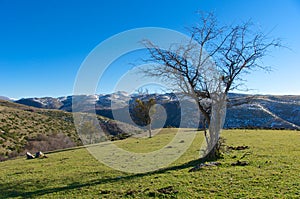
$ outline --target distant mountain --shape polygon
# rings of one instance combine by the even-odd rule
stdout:
[[[128,105],[128,101],[133,97],[124,92],[115,92],[117,93],[102,95],[82,95],[70,96],[55,98],[50,97],[36,98],[24,98],[14,101],[17,103],[38,108],[53,109],[57,109],[61,110],[72,111],[72,102],[78,102],[77,111],[86,111],[87,109],[91,109],[95,105],[101,109],[112,108],[111,105],[112,102],[116,102],[113,104],[113,108],[117,109],[118,108],[122,108],[127,105]]]
[[[0,96],[0,100],[13,101],[13,100],[9,98],[4,96]]]
[[[60,109],[60,108],[63,104],[60,99],[48,97],[43,97],[45,98],[25,98],[15,101],[17,103],[21,104],[38,108],[51,109]]]
[[[248,96],[252,98],[248,104],[240,104],[242,105],[232,107],[227,109],[227,115],[225,124],[225,128],[235,128],[239,127],[254,128],[261,128],[284,129],[291,129],[300,130],[300,96],[283,96],[261,95],[256,95],[254,96]]]
[[[300,96],[292,96],[288,95],[284,96],[264,95],[247,95],[230,93],[229,96],[229,105],[227,111],[227,115],[224,127],[227,128],[265,128],[300,129]],[[97,114],[113,119],[115,119],[112,113],[117,113],[118,117],[117,119],[124,122],[129,122],[127,117],[122,118],[123,113],[131,109],[132,104],[136,98],[140,98],[144,99],[155,98],[157,102],[165,108],[168,116],[164,127],[171,126],[175,127],[179,126],[180,120],[180,104],[174,93],[142,95],[130,95],[125,92],[117,92],[112,94],[100,95],[87,95],[69,96],[57,98],[52,98],[48,97],[44,98],[29,98],[16,101],[18,103],[40,108],[55,109],[71,112],[72,110],[72,102],[74,103],[75,111],[78,112],[91,112],[95,110]],[[234,100],[236,106],[232,106]]]

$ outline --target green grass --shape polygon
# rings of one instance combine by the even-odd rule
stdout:
[[[48,154],[49,158],[43,159],[26,160],[21,158],[0,163],[0,198],[300,198],[300,132],[294,131],[247,130],[226,130],[221,134],[226,140],[226,144],[231,146],[246,145],[251,148],[240,151],[226,151],[223,159],[219,160],[222,164],[217,167],[210,167],[194,172],[188,172],[190,168],[198,163],[197,159],[203,138],[200,132],[191,146],[185,154],[175,162],[164,169],[156,172],[141,174],[131,174],[117,171],[103,165],[93,158],[85,148]],[[173,138],[175,129],[164,129],[164,131],[152,138],[132,138],[116,142],[120,147],[137,152],[148,152],[163,146]],[[171,185],[176,192],[168,194],[161,193],[157,190]],[[250,162],[248,166],[230,166],[242,157],[244,161]]]

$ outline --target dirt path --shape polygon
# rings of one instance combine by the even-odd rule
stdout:
[[[137,138],[148,138],[149,136],[149,132],[147,131],[143,131],[142,133],[133,135],[132,137]],[[154,129],[156,130],[152,130],[152,136],[154,136],[159,133],[161,129]]]

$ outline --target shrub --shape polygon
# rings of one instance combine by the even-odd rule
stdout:
[[[37,137],[37,139],[30,139],[25,147],[25,150],[32,151],[50,151],[60,149],[68,148],[76,146],[76,144],[72,141],[70,137],[67,136],[62,133],[57,133],[59,134],[52,134],[48,136],[39,134]]]

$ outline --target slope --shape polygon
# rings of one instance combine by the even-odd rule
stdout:
[[[52,110],[35,108],[14,103],[8,101],[0,100],[0,160],[2,160],[24,154],[27,151],[35,152],[40,150],[43,151],[47,151],[81,145],[81,141],[75,129],[73,122],[73,117],[72,113],[56,110]],[[99,116],[98,119],[99,123],[107,135],[111,138],[118,139],[120,135],[124,136],[128,135],[132,132],[135,132],[135,129],[129,125],[124,124]]]

